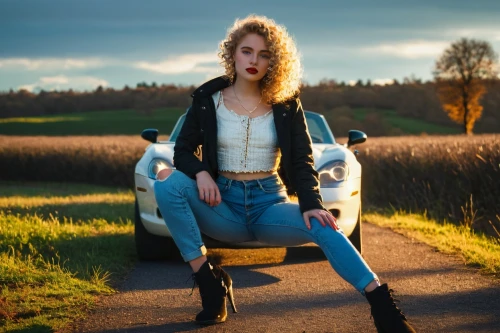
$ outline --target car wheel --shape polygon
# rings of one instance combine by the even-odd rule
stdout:
[[[361,208],[358,213],[358,219],[355,227],[351,235],[348,237],[351,242],[356,249],[357,249],[360,254],[362,254],[362,233],[361,212]]]
[[[144,261],[157,260],[180,259],[181,255],[172,238],[154,235],[148,232],[144,226],[140,217],[138,202],[136,198],[135,205],[135,237],[136,249],[139,259]]]

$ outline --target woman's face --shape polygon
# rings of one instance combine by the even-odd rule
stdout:
[[[250,81],[258,81],[262,79],[266,73],[270,64],[271,54],[266,45],[264,37],[254,33],[249,33],[242,38],[236,48],[234,57],[235,61],[235,69],[238,78],[243,78]]]

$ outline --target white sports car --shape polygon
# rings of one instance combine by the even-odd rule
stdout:
[[[320,192],[323,198],[323,204],[337,219],[337,223],[361,254],[361,166],[356,158],[357,151],[351,152],[350,147],[355,144],[363,143],[367,137],[365,133],[355,130],[348,131],[348,143],[343,145],[335,142],[334,137],[325,119],[321,114],[305,111],[305,116],[312,141],[315,167],[320,176]],[[149,260],[173,258],[179,258],[180,256],[156,203],[153,188],[157,173],[161,170],[167,168],[173,169],[172,161],[175,141],[185,120],[185,113],[178,120],[168,140],[157,142],[158,130],[154,129],[147,129],[142,132],[141,136],[152,143],[145,150],[144,154],[137,164],[135,170],[135,191],[136,195],[135,212],[135,239],[138,256],[143,260]],[[204,241],[207,247],[231,248],[252,247],[265,247],[265,245],[257,242],[250,242],[246,245],[222,243],[205,236]]]

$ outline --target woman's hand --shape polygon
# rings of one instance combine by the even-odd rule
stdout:
[[[311,228],[310,219],[311,217],[315,217],[320,223],[323,227],[329,226],[333,229],[335,230],[339,230],[339,228],[336,222],[336,218],[328,211],[319,209],[313,209],[303,213],[303,217],[307,228],[310,230]]]
[[[199,192],[199,196],[200,200],[204,201],[212,207],[220,204],[221,200],[221,196],[217,185],[210,175],[207,171],[201,171],[196,174],[196,181]]]

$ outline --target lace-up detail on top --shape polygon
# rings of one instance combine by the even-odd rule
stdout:
[[[392,307],[394,307],[394,310],[399,313],[399,314],[402,318],[406,320],[406,316],[405,315],[402,311],[403,310],[399,309],[395,303],[398,302],[398,303],[400,302],[399,300],[394,298],[393,296],[394,290],[392,289],[388,289],[389,295],[389,302]]]
[[[251,117],[244,115],[240,115],[226,108],[223,101],[223,97],[221,92],[217,92],[213,96],[215,104],[217,108],[216,114],[217,118],[217,151],[219,171],[242,172],[253,172],[268,171],[273,172],[277,170],[281,153],[279,148],[272,110],[263,115],[255,117]]]

